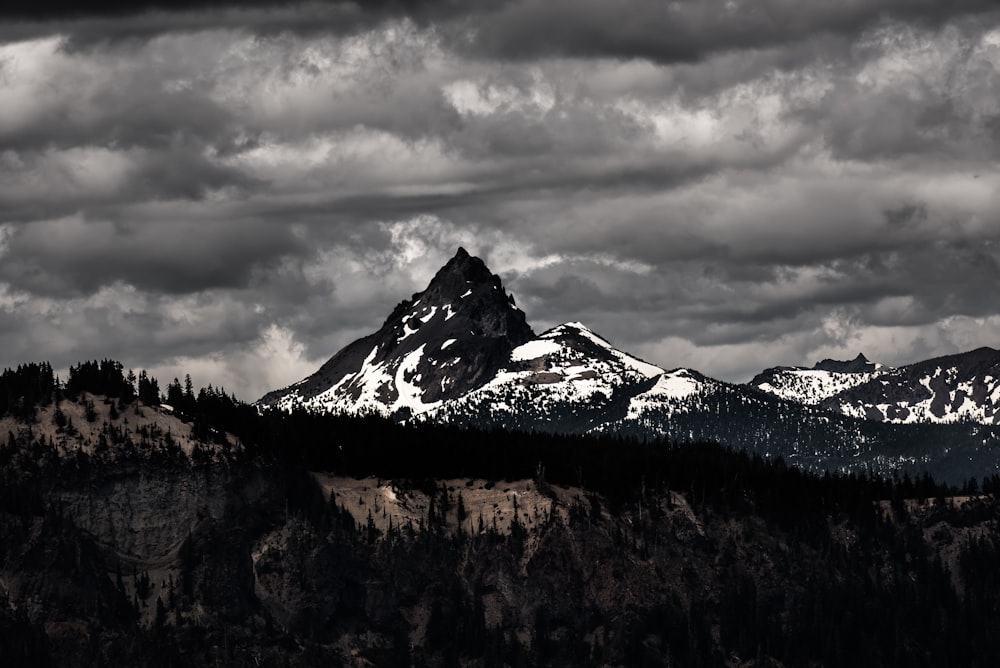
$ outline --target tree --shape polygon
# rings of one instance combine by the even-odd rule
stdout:
[[[457,506],[457,517],[459,526],[463,525],[465,518],[466,520],[467,513],[462,494],[459,491],[458,495]]]
[[[136,582],[136,591],[141,600],[146,600],[149,596],[151,592],[151,583],[149,578],[148,571],[144,571],[138,578]]]
[[[158,630],[162,629],[166,620],[166,610],[164,605],[160,596],[158,596],[156,600],[154,627]]]
[[[67,418],[65,414],[62,410],[61,405],[57,405],[53,417],[54,424],[61,430],[67,426]]]
[[[181,411],[184,395],[179,381],[176,377],[168,384],[166,394],[167,403],[176,409]]]
[[[193,383],[190,374],[186,374],[185,377],[184,388],[184,392],[183,396],[189,408],[193,407],[195,400],[196,400],[193,388]]]
[[[141,402],[147,405],[155,406],[160,404],[160,395],[158,381],[154,378],[148,376],[145,370],[142,370],[139,375],[138,382],[138,397]]]

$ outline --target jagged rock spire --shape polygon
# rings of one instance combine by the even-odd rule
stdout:
[[[268,394],[260,402],[265,405],[295,403],[335,405],[392,414],[400,411],[415,410],[473,389],[490,379],[509,356],[514,347],[532,339],[534,335],[523,313],[504,289],[500,277],[492,273],[483,261],[461,248],[435,275],[425,290],[398,304],[378,331],[351,344],[336,354],[315,374],[291,387]]]

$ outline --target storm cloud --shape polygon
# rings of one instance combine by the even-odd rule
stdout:
[[[536,329],[580,319],[621,346],[665,367],[690,366],[726,380],[743,381],[766,366],[864,354],[889,365],[999,343],[1000,307],[994,297],[1000,278],[1000,14],[982,1],[764,2],[543,1],[427,2],[107,2],[6,4],[0,12],[0,367],[45,358],[61,369],[81,359],[110,356],[168,379],[190,372],[198,384],[224,385],[248,400],[305,376],[347,342],[375,330],[396,303],[416,292],[461,244],[499,272]]]

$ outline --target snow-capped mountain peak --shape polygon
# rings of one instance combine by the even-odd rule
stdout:
[[[559,382],[600,381],[589,385],[607,385],[606,390],[624,383],[644,380],[663,373],[663,369],[647,363],[617,349],[609,342],[582,323],[574,322],[556,326],[511,351],[509,362],[499,372],[493,382],[487,384],[484,388],[496,385],[502,385],[514,379],[523,384],[550,384]]]
[[[667,371],[621,350],[581,321],[567,322],[535,336],[500,281],[481,261],[462,249],[438,271],[425,290],[398,304],[378,331],[345,347],[311,376],[290,387],[268,394],[258,404],[288,410],[299,406],[326,412],[353,413],[373,412],[399,419],[414,419],[553,431],[597,431],[623,420],[642,420],[698,410],[699,395],[717,391],[723,385],[687,368]]]
[[[598,347],[606,351],[628,368],[646,377],[651,378],[663,373],[663,369],[624,352],[616,348],[607,340],[582,323],[578,322],[570,322],[559,326],[542,335],[551,338],[567,335],[572,332],[588,340]]]
[[[499,277],[491,272],[482,261],[459,248],[455,256],[437,272],[425,290],[398,304],[377,332],[351,343],[335,355],[313,375],[287,388],[270,393],[259,401],[260,405],[290,409],[298,406],[325,411],[356,413],[370,412],[404,417],[434,408],[442,402],[463,394],[490,380],[515,347],[535,337],[522,312],[506,292]]]

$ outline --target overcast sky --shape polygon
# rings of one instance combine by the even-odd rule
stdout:
[[[499,273],[536,330],[580,319],[620,347],[667,368],[687,366],[725,380],[744,381],[765,367],[857,355],[896,365],[986,345],[1000,348],[1000,19],[991,2],[972,0],[510,0],[353,3],[252,1],[63,3],[40,0],[0,5],[0,367],[46,359],[59,369],[84,359],[111,357],[167,380],[190,372],[197,386],[213,383],[249,400],[308,375],[343,345],[378,328],[395,304],[420,289],[461,244]]]

